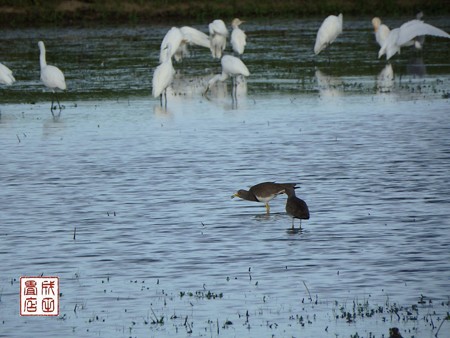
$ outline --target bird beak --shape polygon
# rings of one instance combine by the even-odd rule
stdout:
[[[234,197],[238,197],[238,194],[236,193],[234,193],[231,197],[232,200]]]

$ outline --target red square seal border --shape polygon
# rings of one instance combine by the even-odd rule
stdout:
[[[60,295],[59,286],[59,277],[55,276],[24,276],[20,278],[20,316],[59,316],[59,299]]]

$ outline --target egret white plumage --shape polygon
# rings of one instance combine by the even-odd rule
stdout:
[[[329,45],[333,43],[338,36],[342,33],[343,27],[343,17],[342,13],[337,16],[331,15],[324,20],[317,33],[316,40],[314,48],[314,53],[317,55]]]
[[[390,30],[388,26],[382,23],[380,18],[375,16],[372,20],[372,24],[375,32],[375,36],[377,43],[381,46],[379,47],[383,46],[384,42],[387,38],[390,32]]]
[[[447,38],[450,38],[450,34],[438,28],[424,22],[420,20],[412,20],[405,23],[398,28],[391,30],[388,36],[379,51],[378,55],[379,59],[382,55],[386,54],[386,59],[388,60],[397,53],[401,54],[400,53],[400,49],[406,45],[411,43],[412,40],[419,36],[429,35]]]
[[[210,41],[208,35],[192,27],[184,26],[180,28],[183,38],[180,45],[176,51],[174,55],[176,61],[181,61],[183,57],[189,56],[188,46],[196,45],[210,49]]]
[[[159,60],[162,64],[165,60],[166,62],[166,56],[170,58],[175,54],[182,43],[184,38],[182,33],[180,29],[176,27],[172,27],[165,35],[161,43],[160,50],[160,55]],[[167,53],[169,44],[171,46],[170,50],[170,54],[168,53]]]
[[[187,26],[184,26],[180,28],[180,29],[183,35],[185,41],[191,45],[194,45],[201,46],[206,48],[210,48],[210,41],[208,35],[195,28]]]
[[[246,44],[246,35],[244,31],[239,28],[239,25],[245,22],[246,21],[242,21],[238,18],[234,18],[231,24],[231,25],[233,29],[231,35],[231,44],[234,52],[239,55],[243,54]]]
[[[380,17],[374,17],[372,20],[372,24],[375,32],[375,36],[376,40],[380,47],[382,47],[390,33],[390,30],[388,26],[382,23]],[[410,46],[414,45],[416,49],[421,49],[423,45],[424,41],[424,36],[419,36],[405,43],[401,47]],[[417,19],[419,19],[424,15],[420,11],[417,15]]]
[[[16,81],[11,70],[7,67],[1,63],[0,64],[0,84],[11,85]]]
[[[218,18],[209,24],[210,43],[210,47],[213,58],[221,58],[226,46],[226,41],[229,34],[224,22]]]
[[[172,64],[172,60],[170,56],[172,52],[172,47],[169,43],[165,49],[166,55],[163,62],[155,69],[152,80],[152,93],[155,98],[160,97],[160,103],[162,107],[162,98],[164,93],[165,105],[167,107],[167,92],[166,94],[167,89],[171,84],[174,78],[175,70]]]
[[[209,80],[205,95],[209,90],[216,82],[220,81],[224,81],[228,79],[228,77],[232,77],[233,81],[233,86],[236,86],[235,79],[238,76],[243,76],[247,77],[251,74],[248,69],[244,63],[239,58],[229,55],[224,55],[221,60],[222,72],[221,74],[218,74]]]
[[[40,51],[40,76],[41,80],[46,87],[52,90],[57,101],[59,110],[58,117],[60,114],[62,109],[59,100],[57,96],[57,90],[66,90],[66,86],[64,74],[60,69],[55,66],[51,65],[47,65],[46,58],[46,51],[44,43],[39,40],[38,44]],[[54,99],[52,96],[51,111],[52,115],[55,116],[53,111],[55,108],[53,107]]]

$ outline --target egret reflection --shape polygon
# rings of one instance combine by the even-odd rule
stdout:
[[[343,92],[343,81],[338,77],[331,76],[324,73],[318,69],[316,69],[315,74],[316,79],[320,97],[338,97],[342,96]]]
[[[378,93],[386,93],[391,91],[394,85],[394,74],[393,69],[391,64],[387,64],[378,75],[377,78],[377,87]]]
[[[406,73],[413,76],[418,77],[423,77],[427,75],[426,68],[422,57],[417,57],[410,59],[406,67]]]

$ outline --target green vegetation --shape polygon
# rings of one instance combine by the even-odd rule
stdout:
[[[125,1],[115,0],[4,0],[0,2],[0,26],[13,28],[26,26],[53,25],[64,26],[78,24],[135,23],[144,23],[180,19],[188,20],[207,21],[217,17],[228,18],[235,16],[246,17],[301,17],[328,14],[342,12],[348,15],[382,15],[414,15],[417,11],[422,10],[428,15],[444,15],[449,13],[450,8],[444,0],[398,0],[394,1],[386,0],[363,1],[329,0],[322,1],[308,0],[303,1],[293,0],[282,0],[278,1],[266,0],[253,1],[249,0],[232,1],[210,0],[198,0],[194,1],[186,0],[129,0]]]

